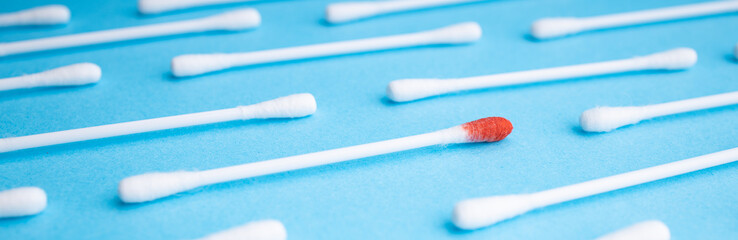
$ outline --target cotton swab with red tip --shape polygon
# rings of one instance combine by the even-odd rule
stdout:
[[[10,13],[6,13],[0,14],[0,27],[23,26],[46,25],[53,25],[64,24],[69,22],[71,14],[69,9],[63,5],[47,5],[32,8]]]
[[[342,23],[375,16],[406,11],[459,4],[486,1],[488,0],[406,0],[398,1],[394,1],[382,1],[360,2],[342,2],[329,4],[326,9],[326,20],[331,23]]]
[[[481,228],[521,215],[529,211],[540,208],[608,192],[663,179],[737,161],[738,161],[738,148],[731,149],[670,163],[580,183],[529,194],[506,195],[469,199],[457,203],[454,209],[452,218],[453,222],[458,228],[470,230]]]
[[[479,25],[473,22],[467,22],[433,30],[415,33],[338,42],[277,49],[243,53],[219,54],[199,54],[181,55],[172,59],[171,67],[173,75],[177,77],[193,76],[235,67],[313,58],[383,50],[419,46],[446,44],[461,44],[474,42],[481,37],[482,31]]]
[[[155,14],[170,11],[189,8],[212,5],[231,3],[246,2],[255,1],[253,0],[138,0],[138,9],[140,13],[145,14]]]
[[[47,197],[45,191],[37,187],[21,187],[7,190],[0,191],[0,218],[17,217],[35,215],[43,211],[47,205]]]
[[[652,220],[648,221],[640,222],[635,224],[600,237],[594,240],[669,240],[671,236],[669,228],[663,222],[656,220]]]
[[[287,239],[287,233],[285,227],[280,221],[274,220],[262,220],[252,222],[220,232],[209,235],[197,240],[237,240],[241,239],[250,240],[283,240]]]
[[[713,108],[731,105],[738,104],[738,91],[701,97],[652,105],[640,106],[614,107],[598,107],[587,110],[580,115],[580,125],[583,130],[589,132],[608,132],[627,125],[635,124],[641,121],[653,118]]]
[[[697,53],[691,48],[678,48],[645,56],[626,59],[576,65],[534,70],[455,79],[403,79],[390,82],[387,88],[387,97],[396,102],[405,102],[455,92],[469,90],[543,82],[575,78],[636,71],[653,70],[679,70],[689,68],[697,62]]]
[[[732,0],[725,0],[663,8],[648,10],[582,18],[545,18],[534,22],[531,28],[531,35],[539,39],[543,39],[559,37],[586,31],[652,23],[696,17],[721,14],[738,11],[738,1]]]
[[[0,79],[0,91],[41,87],[72,86],[77,86],[95,83],[101,78],[101,70],[98,65],[91,63],[79,63],[49,70],[37,73],[10,78]]]
[[[512,130],[512,124],[506,119],[499,117],[491,117],[477,120],[458,126],[430,133],[354,146],[288,157],[227,167],[202,171],[154,172],[125,178],[119,184],[118,192],[121,200],[127,203],[136,203],[150,201],[203,186],[289,171],[313,167],[384,154],[442,144],[481,142],[493,142],[503,140]]]
[[[180,34],[223,30],[221,31],[237,31],[256,27],[260,24],[261,20],[259,13],[254,9],[241,9],[199,19],[190,20],[114,29],[45,38],[4,43],[0,43],[0,57],[19,54],[74,47],[138,39],[175,35]]]
[[[219,110],[172,116],[91,127],[33,135],[0,139],[0,153],[32,148],[46,146],[126,135],[207,124],[239,120],[281,118],[294,118],[303,117],[313,114],[316,110],[316,103],[312,94],[304,93],[279,98],[251,105]]]

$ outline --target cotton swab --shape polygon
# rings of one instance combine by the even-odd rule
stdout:
[[[172,72],[174,76],[180,77],[193,76],[235,67],[277,62],[356,53],[418,46],[442,44],[460,44],[473,42],[479,39],[482,33],[479,24],[472,22],[467,22],[429,31],[407,34],[329,43],[243,53],[219,54],[205,54],[183,55],[175,57],[172,61]]]
[[[626,72],[649,70],[676,70],[685,69],[694,65],[697,60],[697,54],[692,48],[678,48],[667,51],[639,57],[610,61],[551,68],[490,75],[455,79],[406,79],[391,81],[387,88],[387,97],[396,102],[406,102],[443,94],[467,90],[534,83],[574,78]]]
[[[669,228],[662,222],[657,220],[652,220],[650,221],[646,221],[635,224],[598,238],[594,240],[669,240],[671,236]]]
[[[91,127],[33,135],[0,139],[0,153],[24,149],[97,139],[147,132],[215,123],[238,120],[284,118],[296,118],[303,117],[313,114],[316,110],[316,103],[312,94],[302,93],[279,98],[251,105],[219,110],[172,116]]]
[[[329,4],[326,9],[326,20],[331,23],[342,23],[375,16],[399,12],[415,10],[436,7],[467,3],[487,1],[485,0],[404,0],[398,1],[394,0],[392,1],[355,2],[342,2]]]
[[[384,154],[442,144],[466,143],[475,142],[495,142],[504,139],[512,130],[512,125],[508,120],[498,117],[491,117],[474,121],[458,126],[434,132],[401,138],[336,149],[282,158],[202,171],[154,172],[125,178],[119,184],[118,192],[121,200],[127,203],[137,203],[150,201],[203,186],[260,176],[307,168]]]
[[[274,220],[262,220],[248,223],[244,225],[206,236],[197,240],[236,240],[240,239],[257,240],[287,240],[287,233],[285,227],[280,221]]]
[[[232,31],[236,31],[253,28],[259,25],[261,20],[258,12],[254,9],[241,9],[204,18],[184,21],[156,24],[99,31],[61,36],[4,43],[0,43],[0,57],[19,54],[74,47],[129,40],[140,39],[188,33],[214,31],[219,30]]]
[[[98,65],[91,63],[78,63],[41,72],[22,76],[0,79],[0,91],[41,87],[68,86],[77,86],[95,83],[101,78],[101,70]]]
[[[138,9],[140,13],[145,14],[155,14],[170,11],[189,8],[196,7],[230,3],[247,2],[255,0],[138,0]]]
[[[738,1],[732,0],[718,1],[648,10],[582,18],[545,18],[534,22],[531,28],[531,33],[535,38],[544,39],[564,36],[581,32],[595,30],[651,23],[696,17],[720,14],[738,11]]]
[[[41,189],[37,187],[21,187],[7,190],[0,191],[0,218],[17,217],[35,215],[43,211],[47,205],[47,197],[45,192]]]
[[[598,107],[587,110],[580,115],[580,124],[583,130],[589,132],[608,132],[623,126],[634,124],[647,119],[664,116],[719,107],[738,104],[738,91],[701,97],[677,101],[658,104],[642,106],[614,107]]]
[[[453,214],[453,222],[458,228],[470,230],[481,228],[525,213],[532,210],[552,205],[600,194],[662,179],[733,162],[738,160],[738,148],[731,149],[675,162],[665,164],[612,176],[529,194],[505,195],[464,200],[456,204]]]
[[[736,46],[734,48],[734,56],[737,60],[738,58],[738,44],[736,44]]]
[[[65,5],[46,5],[10,13],[6,13],[0,14],[0,27],[22,26],[45,25],[55,25],[69,23],[71,12]]]

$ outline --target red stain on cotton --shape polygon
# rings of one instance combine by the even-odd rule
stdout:
[[[510,134],[513,128],[511,122],[504,118],[500,117],[489,117],[477,120],[463,124],[462,127],[467,133],[467,137],[470,142],[494,142],[502,140]]]

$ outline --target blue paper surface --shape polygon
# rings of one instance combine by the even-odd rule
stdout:
[[[0,41],[11,41],[196,18],[244,7],[256,7],[264,17],[262,27],[246,32],[194,34],[108,44],[0,58],[0,77],[18,76],[78,62],[96,62],[104,72],[97,86],[20,90],[0,93],[0,137],[18,136],[247,105],[295,93],[310,92],[318,100],[318,112],[304,119],[237,121],[32,149],[0,154],[0,190],[23,186],[39,186],[48,193],[48,208],[38,216],[0,220],[0,239],[192,239],[251,221],[270,218],[284,222],[290,239],[590,239],[638,221],[660,219],[671,228],[673,239],[735,239],[738,235],[738,165],[732,164],[540,209],[491,227],[469,232],[455,229],[449,220],[455,202],[472,197],[534,192],[738,147],[738,105],[654,119],[605,134],[585,134],[577,127],[580,112],[596,106],[618,106],[651,104],[738,90],[738,63],[730,57],[738,36],[738,15],[732,14],[592,32],[549,41],[533,41],[527,35],[530,24],[541,17],[588,16],[700,2],[693,0],[593,0],[495,1],[391,15],[339,26],[327,26],[322,20],[325,5],[334,1],[314,0],[274,1],[221,5],[151,16],[138,16],[135,1],[56,0],[72,9],[72,20],[67,26],[0,29]],[[126,177],[154,171],[200,170],[271,159],[429,132],[488,116],[506,116],[516,127],[508,138],[498,143],[437,146],[210,186],[145,204],[126,205],[117,200],[117,182]],[[242,68],[191,78],[173,79],[168,66],[173,56],[190,53],[242,52],[428,30],[465,21],[476,21],[483,27],[484,38],[472,45],[423,47]],[[618,59],[658,52],[677,47],[692,47],[699,53],[699,63],[688,71],[631,73],[467,92],[402,104],[391,103],[384,95],[387,82],[398,79],[463,77]],[[50,3],[44,0],[0,1],[0,11],[7,12]]]

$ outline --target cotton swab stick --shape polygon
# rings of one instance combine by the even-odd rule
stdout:
[[[580,124],[583,130],[589,132],[608,132],[623,126],[634,124],[647,119],[664,116],[719,107],[738,104],[738,91],[701,97],[677,101],[658,104],[642,106],[614,107],[598,107],[587,110],[580,115]]]
[[[560,37],[581,32],[595,30],[651,23],[696,17],[720,14],[738,11],[738,1],[732,0],[718,1],[648,10],[582,18],[545,18],[534,22],[531,28],[531,33],[535,38],[542,39]]]
[[[279,98],[251,105],[219,110],[195,113],[143,120],[90,127],[63,131],[0,139],[0,153],[24,149],[97,139],[170,129],[238,120],[282,118],[296,118],[303,117],[313,114],[316,110],[316,103],[312,94],[302,93]]]
[[[138,9],[140,13],[145,14],[155,14],[170,11],[189,8],[196,7],[230,3],[247,2],[255,0],[138,0]]]
[[[736,46],[734,48],[734,56],[737,60],[738,58],[738,44],[736,44]]]
[[[260,23],[260,14],[254,9],[241,9],[204,18],[191,20],[114,29],[45,38],[4,43],[0,43],[0,57],[12,55],[58,49],[130,40],[173,35],[188,33],[203,32],[220,30],[231,31],[237,31],[257,27]]]
[[[399,12],[451,5],[476,2],[481,2],[487,0],[399,0],[401,1],[395,0],[391,1],[353,2],[342,2],[329,4],[326,9],[326,20],[331,23],[342,23],[375,16]]]
[[[697,60],[697,53],[691,48],[678,48],[667,51],[639,57],[610,61],[576,65],[524,71],[456,79],[405,79],[392,81],[388,86],[387,91],[388,98],[396,102],[406,102],[443,94],[467,90],[516,85],[584,77],[626,72],[649,70],[676,70],[685,69],[694,65]]]
[[[46,208],[47,202],[47,197],[44,191],[37,187],[21,187],[8,190],[0,191],[0,218],[17,217],[33,215],[40,213]]]
[[[504,139],[512,130],[512,124],[506,119],[499,117],[489,117],[466,123],[462,125],[434,132],[401,138],[341,148],[294,156],[221,168],[201,171],[155,172],[125,178],[119,184],[118,192],[121,200],[127,203],[137,203],[150,201],[203,186],[260,176],[307,168],[390,153],[441,144],[446,144],[480,142],[495,142]]]
[[[263,220],[248,223],[244,225],[213,234],[199,239],[197,240],[236,240],[240,239],[257,240],[287,240],[287,233],[285,227],[280,221],[274,220]]]
[[[71,12],[65,5],[46,5],[10,13],[6,13],[0,14],[0,27],[21,26],[46,25],[55,25],[69,23]]]
[[[22,76],[0,79],[0,91],[41,87],[68,86],[77,86],[95,83],[101,78],[101,70],[98,65],[91,63],[78,63],[41,72]]]
[[[657,220],[653,220],[649,221],[646,221],[635,224],[598,238],[595,240],[669,240],[671,236],[669,228],[662,222]]]
[[[731,149],[675,162],[665,164],[612,176],[529,194],[505,195],[464,200],[456,204],[453,214],[453,222],[458,228],[470,230],[481,228],[525,213],[532,210],[552,205],[600,194],[662,179],[733,162],[738,160],[738,148]]]
[[[312,58],[347,54],[418,46],[442,44],[460,44],[473,42],[479,39],[482,33],[479,24],[472,22],[467,22],[429,31],[407,34],[329,43],[243,53],[221,54],[205,54],[183,55],[175,57],[172,61],[172,72],[174,76],[181,77],[192,76],[226,69],[234,67]]]

